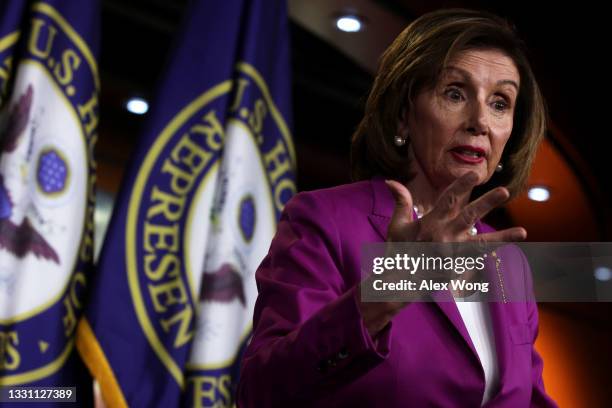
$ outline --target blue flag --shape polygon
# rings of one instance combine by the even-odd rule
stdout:
[[[91,381],[78,356],[75,346],[75,333],[86,299],[86,288],[90,285],[93,257],[93,225],[95,169],[92,154],[97,134],[99,85],[96,60],[99,36],[99,9],[96,1],[47,0],[43,1],[5,1],[0,3],[0,386],[77,386],[77,400],[84,405],[91,396]]]
[[[157,407],[196,406],[231,406],[241,353],[250,335],[253,308],[257,293],[253,273],[267,252],[283,207],[295,191],[295,156],[290,134],[290,81],[288,21],[285,0],[196,1],[186,13],[187,18],[155,100],[144,133],[118,199],[102,252],[86,318],[79,327],[78,347],[101,386],[104,399],[112,406]]]

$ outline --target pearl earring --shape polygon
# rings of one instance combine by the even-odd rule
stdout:
[[[500,163],[498,163],[496,167],[495,172],[499,173],[500,172],[503,170],[503,165],[500,161]]]
[[[399,147],[403,146],[406,142],[406,139],[401,137],[400,135],[396,135],[394,139],[394,141],[395,145]]]

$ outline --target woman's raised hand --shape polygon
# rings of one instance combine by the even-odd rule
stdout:
[[[515,227],[489,233],[484,233],[473,236],[468,233],[477,220],[483,217],[490,211],[507,201],[510,195],[506,188],[500,187],[491,190],[472,202],[467,201],[477,182],[477,175],[470,172],[455,180],[441,195],[432,210],[419,219],[413,219],[413,199],[407,188],[397,181],[386,181],[395,199],[395,208],[388,228],[387,242],[471,242],[480,249],[488,247],[496,247],[499,243],[520,241],[526,238],[525,228]],[[411,301],[360,302],[359,304],[364,321],[370,335],[375,336],[394,316]],[[453,275],[443,272],[432,273],[427,276],[437,281],[447,281]],[[374,277],[370,276],[361,283],[368,288]],[[420,293],[414,292],[414,300],[422,297]],[[392,272],[387,274],[388,279],[393,280]],[[397,279],[405,276],[398,274]]]
[[[478,181],[475,173],[470,172],[457,179],[445,189],[431,211],[416,221],[413,216],[413,202],[411,194],[403,184],[390,180],[386,181],[395,199],[395,208],[388,229],[387,242],[460,242],[475,241],[480,243],[495,242],[512,242],[525,240],[527,234],[525,228],[515,227],[494,232],[481,234],[474,236],[470,235],[469,231],[477,220],[485,216],[488,212],[504,203],[511,196],[505,187],[497,187],[471,202],[466,201]]]

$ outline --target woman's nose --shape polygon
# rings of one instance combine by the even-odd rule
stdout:
[[[466,130],[470,133],[474,135],[487,135],[489,126],[487,118],[486,103],[481,101],[474,101],[470,107],[469,116]]]

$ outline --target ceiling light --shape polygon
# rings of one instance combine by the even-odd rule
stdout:
[[[344,15],[336,18],[336,27],[340,30],[346,32],[360,32],[363,26],[362,22],[360,18],[354,15]]]
[[[612,271],[609,267],[600,266],[595,269],[594,274],[595,278],[600,281],[609,281],[612,277]]]
[[[550,197],[550,192],[547,187],[541,186],[533,186],[535,187],[531,187],[528,191],[528,195],[529,199],[534,200],[532,201],[543,202],[548,201]]]
[[[126,109],[130,112],[134,114],[141,115],[145,114],[148,110],[148,102],[144,99],[139,97],[135,97],[129,99],[126,104]]]

